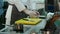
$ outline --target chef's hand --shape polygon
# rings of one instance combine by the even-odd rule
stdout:
[[[26,9],[26,10],[23,11],[31,17],[34,18],[34,17],[38,17],[40,15],[39,12],[35,11],[31,11]]]

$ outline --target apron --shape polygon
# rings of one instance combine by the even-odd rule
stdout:
[[[23,18],[26,18],[27,17],[27,13],[26,15],[23,11],[21,12],[20,13],[14,4],[13,7],[11,17],[11,24],[14,24],[14,22]]]
[[[23,18],[25,18],[29,15],[26,15],[23,11],[21,12],[18,11],[15,5],[13,5],[13,7],[11,17],[11,24],[10,22],[11,25],[14,24],[13,30],[17,32],[24,32],[23,29],[23,24],[19,24],[19,26],[15,24],[14,25],[15,21],[19,20]],[[19,27],[20,29],[17,28]]]

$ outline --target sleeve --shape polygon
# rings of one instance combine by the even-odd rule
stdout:
[[[22,4],[20,0],[14,0],[14,5],[17,7],[18,11],[22,12],[21,11],[25,9],[26,9],[24,5],[23,6],[23,2]]]

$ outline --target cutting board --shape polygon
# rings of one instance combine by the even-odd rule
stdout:
[[[24,18],[16,21],[15,20],[15,24],[19,24],[30,25],[35,25],[41,22],[43,20],[39,18]]]

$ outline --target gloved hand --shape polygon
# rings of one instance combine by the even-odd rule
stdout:
[[[47,15],[46,19],[48,20],[52,18],[54,14],[54,13],[49,12]]]
[[[31,17],[34,18],[34,17],[38,17],[40,15],[39,12],[35,11],[31,11],[26,9],[26,10],[23,11]]]

